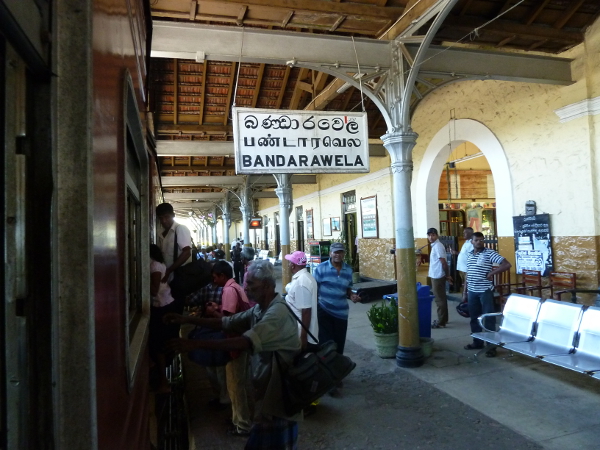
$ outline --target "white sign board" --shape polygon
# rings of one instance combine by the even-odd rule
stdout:
[[[368,125],[367,127],[367,113],[315,111],[298,111],[243,108],[233,108],[233,116],[236,174],[295,173],[369,173]]]

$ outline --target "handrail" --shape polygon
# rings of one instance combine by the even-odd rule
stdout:
[[[595,293],[599,295],[600,295],[600,289],[593,290],[585,289],[568,289],[561,292],[570,292],[571,294],[571,303],[577,303],[577,298],[576,293]]]

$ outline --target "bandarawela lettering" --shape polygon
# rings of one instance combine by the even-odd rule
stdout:
[[[357,155],[348,159],[348,155],[313,155],[312,158],[307,155],[289,155],[274,154],[270,155],[257,155],[253,156],[249,155],[242,155],[242,167],[246,168],[288,167],[294,166],[299,167],[364,167],[364,163],[361,157]]]

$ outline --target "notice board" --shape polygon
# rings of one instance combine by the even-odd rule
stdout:
[[[543,276],[548,276],[553,269],[553,255],[551,243],[550,221],[548,213],[528,216],[517,216],[513,217],[514,232],[516,256],[516,273],[521,274],[523,269],[540,271]]]

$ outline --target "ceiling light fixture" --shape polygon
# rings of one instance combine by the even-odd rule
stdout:
[[[478,152],[478,153],[470,155],[465,156],[461,158],[453,160],[448,162],[448,164],[454,164],[463,162],[481,157],[485,156],[484,155],[482,152]]]

